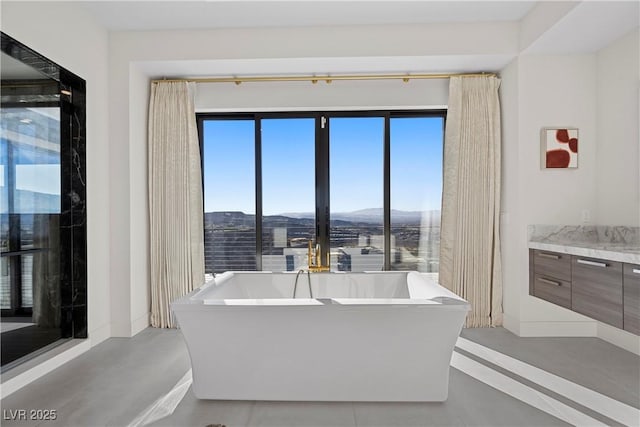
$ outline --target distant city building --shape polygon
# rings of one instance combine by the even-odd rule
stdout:
[[[205,214],[205,271],[210,274],[228,271],[257,270],[256,253],[255,216],[236,212],[212,212]],[[338,224],[332,224],[330,232],[332,271],[381,271],[384,266],[384,236],[381,223],[346,222],[344,214]],[[307,242],[315,236],[314,219],[293,217],[279,216],[264,216],[262,239],[262,271],[295,271],[308,266],[307,251]],[[439,264],[440,220],[439,211],[425,213],[420,220],[407,223],[392,223],[390,257],[392,270],[414,270],[437,273]]]

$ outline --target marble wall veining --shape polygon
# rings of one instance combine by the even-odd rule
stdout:
[[[83,79],[60,67],[60,85],[72,94],[61,96],[61,122],[69,125],[62,126],[61,141],[61,175],[67,178],[62,181],[61,216],[60,222],[61,236],[61,246],[65,255],[61,260],[61,328],[63,337],[84,338],[88,337],[87,294],[87,239],[86,170],[86,83]]]

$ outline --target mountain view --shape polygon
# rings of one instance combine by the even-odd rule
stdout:
[[[322,248],[333,271],[362,271],[390,269],[417,269],[434,272],[438,270],[444,116],[420,115],[407,116],[390,112],[388,120],[382,113],[371,115],[328,114],[317,117],[290,115],[277,115],[267,118],[249,114],[241,120],[213,117],[202,121],[206,269],[208,273],[232,270],[250,270],[291,271],[308,265],[307,244],[316,237],[316,209],[327,209],[331,222],[321,235],[328,235],[330,248]],[[389,196],[390,226],[386,231],[382,205]],[[256,195],[262,210],[260,233],[256,236]]]
[[[205,212],[205,268],[208,273],[216,273],[231,270],[256,270],[256,244],[255,215],[237,211]],[[330,228],[331,253],[338,254],[335,262],[348,271],[355,271],[356,258],[363,264],[365,269],[380,270],[383,259],[383,210],[374,208],[345,213],[332,213]],[[437,271],[440,230],[440,211],[405,211],[391,210],[392,269],[420,269],[426,271]],[[315,217],[314,213],[295,212],[278,215],[264,215],[262,225],[262,264],[268,261],[284,270],[292,270],[303,261],[296,259],[306,255],[308,241],[315,239]],[[432,243],[420,250],[421,239]]]

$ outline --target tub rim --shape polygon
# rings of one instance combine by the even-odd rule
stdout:
[[[294,275],[298,272],[244,271],[226,271],[207,281],[203,285],[171,303],[171,309],[176,309],[189,307],[226,308],[238,308],[259,307],[263,308],[276,307],[280,308],[285,307],[297,308],[306,307],[331,307],[338,308],[376,307],[380,308],[389,307],[445,309],[470,311],[470,303],[442,286],[438,283],[416,271],[376,271],[354,272],[325,272],[312,274],[333,275],[355,274],[359,275],[398,274],[405,274],[410,295],[414,293],[415,297],[405,298],[274,298],[226,298],[220,299],[198,297],[214,287],[225,286],[236,274],[249,275],[286,274]],[[428,297],[424,295],[425,289],[438,287],[438,291],[435,296]],[[420,298],[418,294],[424,294]]]

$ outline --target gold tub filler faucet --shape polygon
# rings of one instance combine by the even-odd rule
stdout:
[[[311,239],[308,242],[308,270],[311,272],[323,272],[330,271],[330,253],[327,253],[327,258],[326,265],[322,265],[321,252],[321,247],[319,243],[314,246],[313,247]]]

